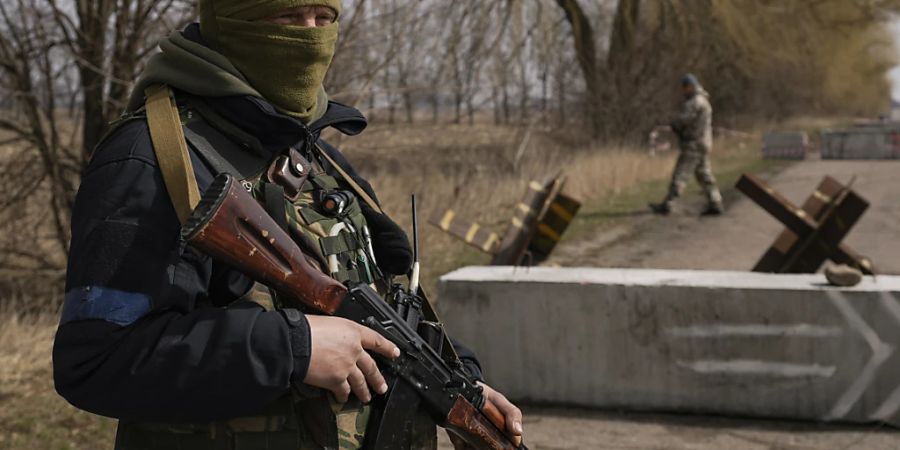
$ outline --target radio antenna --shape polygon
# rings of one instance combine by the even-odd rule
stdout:
[[[413,263],[412,272],[410,276],[410,282],[409,289],[411,294],[416,295],[418,292],[420,277],[419,246],[417,211],[416,196],[414,193],[411,197],[412,224],[413,240]]]

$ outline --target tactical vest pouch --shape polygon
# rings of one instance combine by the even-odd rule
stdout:
[[[374,201],[362,187],[321,147],[318,145],[314,145],[314,147],[321,156],[339,173],[346,183],[350,185],[354,192],[374,210],[377,212],[384,214],[384,212],[378,203]]]
[[[325,256],[336,255],[354,252],[361,250],[362,248],[358,241],[349,234],[345,233],[341,233],[336,236],[329,236],[321,239],[321,246]]]
[[[294,149],[290,149],[289,154],[279,156],[269,167],[266,173],[266,177],[269,182],[281,186],[285,192],[285,198],[292,203],[296,202],[303,191],[307,181],[313,169],[312,165]]]
[[[362,448],[365,433],[371,413],[371,406],[362,404],[352,396],[348,403],[342,404],[337,403],[330,394],[324,391],[319,391],[320,395],[297,402],[296,407],[299,423],[305,428],[300,432],[318,448],[324,449],[355,450]]]

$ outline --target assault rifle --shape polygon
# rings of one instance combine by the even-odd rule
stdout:
[[[182,229],[182,236],[187,243],[214,258],[230,265],[250,277],[276,290],[281,298],[296,302],[317,312],[349,319],[373,329],[399,347],[402,355],[394,360],[378,358],[379,365],[389,384],[385,404],[398,406],[385,409],[370,420],[366,435],[365,449],[374,450],[401,449],[418,409],[407,404],[420,405],[436,424],[451,431],[477,450],[527,450],[524,444],[516,445],[506,433],[505,418],[496,406],[486,400],[481,387],[465,372],[458,358],[448,361],[419,333],[430,334],[421,329],[421,314],[406,314],[411,308],[425,301],[414,292],[394,290],[394,302],[405,317],[392,307],[371,287],[363,283],[343,285],[316,268],[294,241],[230,175],[222,174],[215,179]]]

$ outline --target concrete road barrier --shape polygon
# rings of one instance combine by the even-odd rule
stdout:
[[[762,154],[764,158],[771,159],[796,159],[800,160],[805,159],[810,146],[808,135],[803,132],[773,132],[765,132],[762,141]]]
[[[860,126],[846,129],[822,130],[822,143],[820,151],[822,159],[900,159],[900,124],[894,123],[877,123],[866,126]]]
[[[655,270],[468,267],[441,277],[438,308],[451,334],[474,348],[482,361],[488,381],[515,400],[637,410],[688,412],[812,420],[859,422],[883,421],[900,426],[900,276],[866,277],[858,287],[838,289],[826,286],[823,275],[773,275],[743,272],[679,271]]]

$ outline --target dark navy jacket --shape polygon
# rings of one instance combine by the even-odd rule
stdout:
[[[180,225],[158,169],[146,121],[138,117],[120,126],[97,148],[83,176],[72,215],[72,240],[66,280],[66,299],[53,350],[54,378],[57,391],[75,406],[97,414],[124,419],[150,421],[205,421],[253,415],[286,393],[292,384],[303,383],[309,363],[310,337],[306,318],[290,323],[282,311],[268,312],[253,302],[233,302],[247,292],[253,283],[247,277],[186,247],[179,237]],[[248,97],[206,99],[215,111],[258,139],[264,152],[275,154],[307,140],[316,140],[322,128],[332,126],[353,135],[365,128],[365,119],[357,110],[332,102],[325,116],[308,128],[259,99]],[[191,157],[201,191],[213,180],[212,171],[191,148]],[[373,191],[337,150],[326,145],[326,151],[369,193]],[[481,373],[471,352],[459,347],[467,367],[479,378]]]

